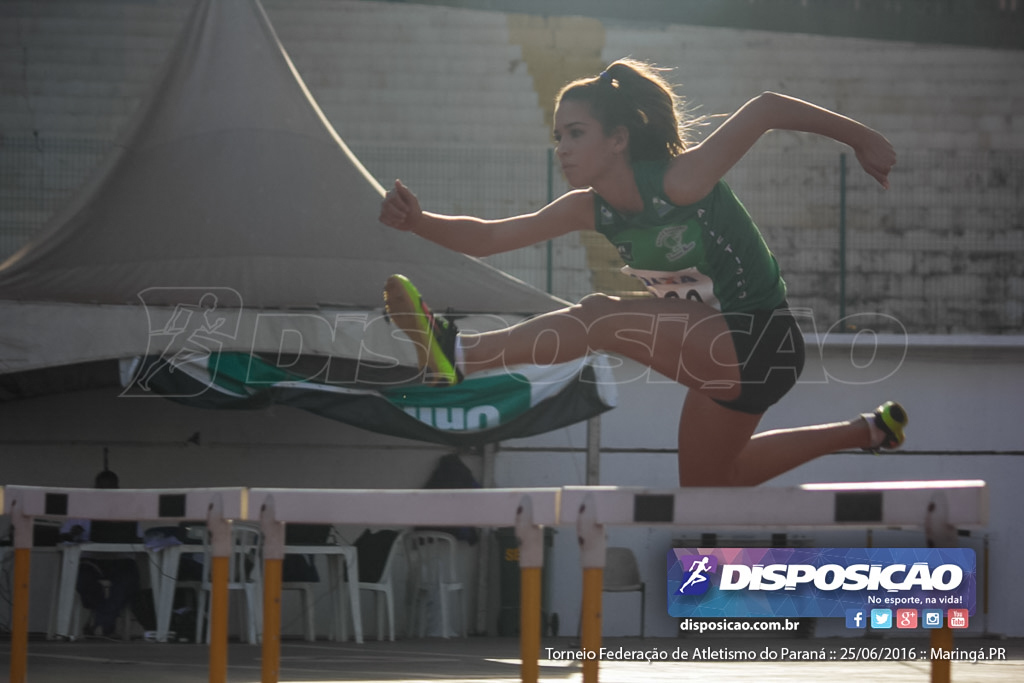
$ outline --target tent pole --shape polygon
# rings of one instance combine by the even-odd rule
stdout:
[[[481,474],[482,488],[496,488],[495,473],[495,461],[499,446],[497,443],[489,443],[483,445],[480,450],[482,457],[482,469]]]
[[[477,558],[478,579],[477,588],[476,632],[490,636],[496,635],[496,624],[489,619],[489,594],[490,564],[494,546],[493,530],[486,530],[481,535],[481,541]],[[479,451],[482,457],[481,480],[482,488],[492,488],[496,487],[495,474],[495,461],[499,446],[497,443],[487,443],[482,446]]]
[[[601,420],[600,415],[587,419],[587,444],[586,467],[586,485],[600,485],[600,452]]]

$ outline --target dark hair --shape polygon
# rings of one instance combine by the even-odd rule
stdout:
[[[564,100],[580,101],[589,104],[593,116],[602,126],[605,133],[609,134],[620,125],[629,131],[630,156],[633,161],[669,159],[686,149],[688,131],[701,120],[686,117],[683,100],[674,91],[672,85],[660,74],[664,70],[642,61],[625,58],[614,62],[598,76],[576,80],[563,87],[556,98],[556,107]]]

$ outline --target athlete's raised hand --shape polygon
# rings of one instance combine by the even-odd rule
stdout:
[[[412,231],[422,215],[422,211],[417,198],[400,180],[396,180],[392,189],[388,190],[382,202],[379,219],[381,223],[403,231]]]
[[[865,171],[879,182],[885,190],[889,188],[888,175],[892,167],[896,162],[896,153],[891,143],[883,135],[867,127],[864,137],[854,147],[855,154],[859,162]]]

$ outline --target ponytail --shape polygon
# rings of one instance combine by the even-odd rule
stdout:
[[[592,115],[600,122],[605,133],[609,134],[620,125],[628,130],[630,138],[630,156],[632,161],[655,160],[666,160],[682,152],[687,146],[687,133],[700,120],[688,120],[685,115],[682,99],[674,93],[673,88],[661,74],[663,70],[641,61],[626,58],[615,61],[596,77],[577,80],[564,87],[556,98],[556,105],[564,100],[584,101],[590,105]]]

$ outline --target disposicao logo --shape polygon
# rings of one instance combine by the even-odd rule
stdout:
[[[772,617],[808,616],[848,618],[855,610],[871,616],[873,610],[913,610],[957,608],[969,616],[974,611],[976,599],[976,563],[974,550],[966,548],[821,548],[675,548],[668,552],[668,612],[675,617]],[[869,626],[884,629],[872,620]]]

